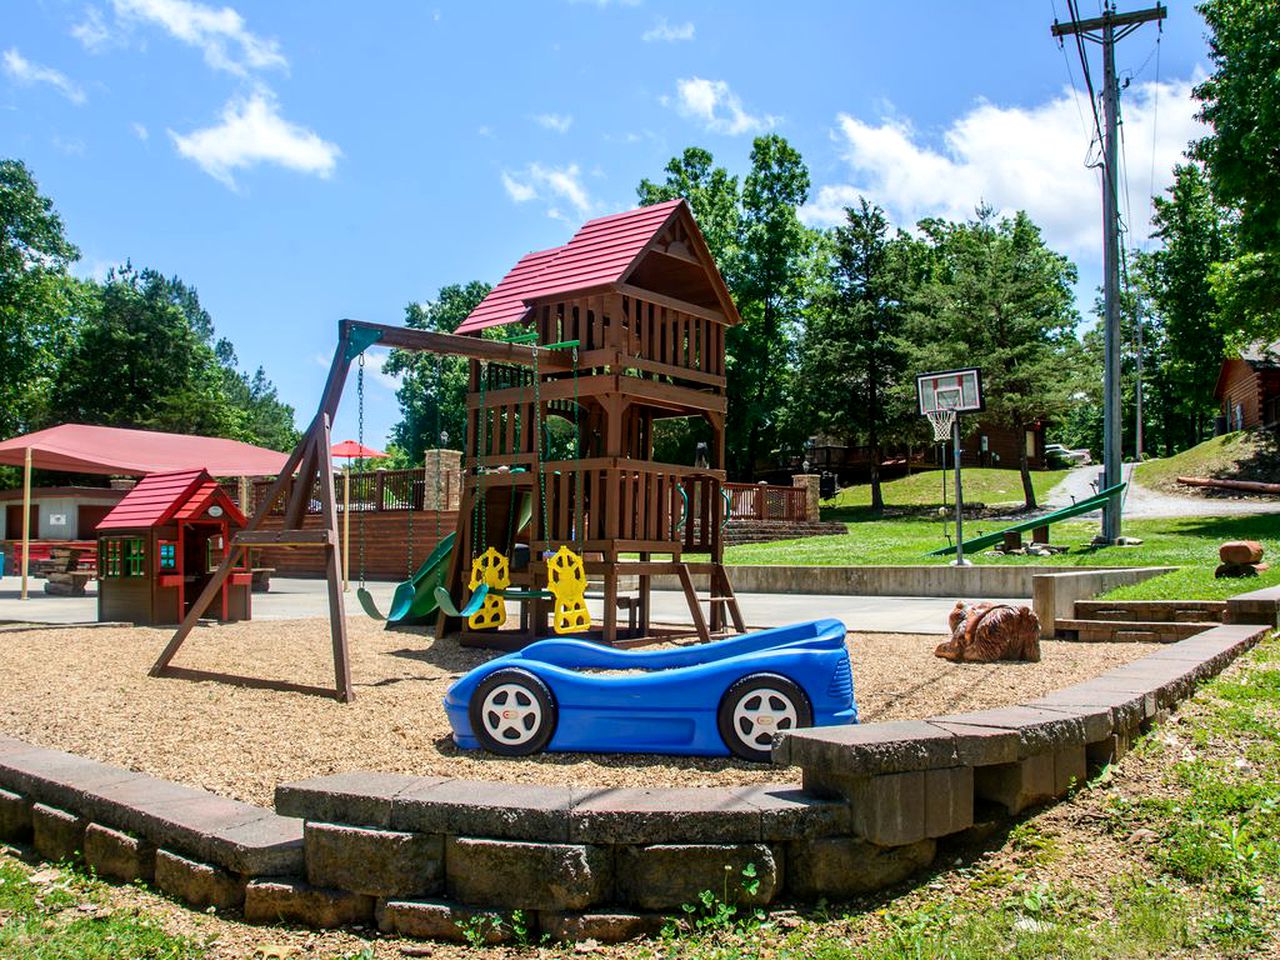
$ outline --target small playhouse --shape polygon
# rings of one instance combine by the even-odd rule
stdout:
[[[246,526],[246,518],[207,471],[200,469],[147,474],[98,525],[98,620],[103,621],[128,621],[148,625],[180,623],[221,563],[234,534]],[[232,570],[208,612],[224,620],[246,620],[251,618],[251,570]]]

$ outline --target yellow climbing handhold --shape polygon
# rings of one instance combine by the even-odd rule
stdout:
[[[548,590],[555,598],[553,608],[553,628],[557,634],[578,633],[590,628],[591,621],[585,602],[587,581],[582,557],[562,545],[553,556],[546,558],[548,577]]]
[[[500,592],[510,585],[509,559],[491,547],[473,560],[469,588],[474,591],[482,582],[488,585],[489,591],[479,611],[467,618],[471,629],[490,629],[502,626],[506,620],[506,604]]]

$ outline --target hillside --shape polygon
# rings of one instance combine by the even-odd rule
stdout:
[[[1135,478],[1141,486],[1184,496],[1209,496],[1238,495],[1177,484],[1176,477],[1184,476],[1275,482],[1280,478],[1280,444],[1275,431],[1256,430],[1231,433],[1213,438],[1168,458],[1148,461],[1136,467]]]
[[[961,470],[965,503],[988,505],[1019,505],[1024,501],[1019,470],[972,467]],[[942,471],[932,470],[882,483],[882,492],[887,507],[924,507],[943,504]],[[871,501],[871,484],[861,484],[840,489],[835,498],[824,502],[824,506],[839,507],[867,507]],[[1065,470],[1033,471],[1031,475],[1037,499],[1041,500],[1067,474]],[[954,474],[946,471],[946,502],[953,502]]]

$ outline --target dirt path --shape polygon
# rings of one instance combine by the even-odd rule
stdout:
[[[1171,495],[1140,486],[1132,481],[1133,464],[1125,464],[1122,469],[1122,477],[1129,482],[1123,506],[1124,515],[1129,518],[1142,519],[1194,516],[1228,516],[1267,513],[1280,513],[1280,498],[1215,498]],[[1094,494],[1101,469],[1097,464],[1074,469],[1056,486],[1049,493],[1042,505],[1045,509],[1054,510],[1069,506]],[[1085,516],[1098,516],[1099,512]]]

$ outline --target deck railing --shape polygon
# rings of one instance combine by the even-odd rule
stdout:
[[[429,491],[425,468],[355,472],[350,474],[350,512],[386,512],[434,509],[437,502],[447,505],[456,499],[457,479],[448,471],[443,471],[438,484],[442,489],[437,491],[437,481],[433,478]],[[253,481],[248,505],[240,503],[240,487],[236,481],[224,482],[222,487],[246,515],[250,515],[268,492],[275,479]],[[272,507],[271,515],[283,515],[296,480],[290,479]],[[321,512],[320,482],[317,478],[306,504],[306,514],[317,514]],[[344,511],[344,477],[340,471],[334,474],[334,488],[339,514]]]
[[[760,484],[727,483],[723,486],[729,497],[729,520],[767,520],[804,521],[808,519],[805,488]]]

